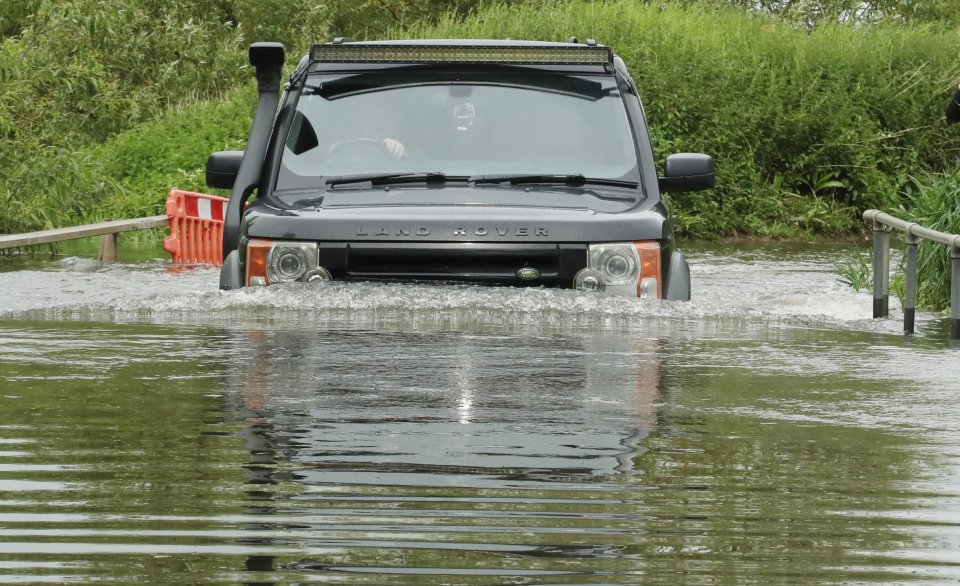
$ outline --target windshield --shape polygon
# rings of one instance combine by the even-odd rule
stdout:
[[[276,191],[330,188],[337,178],[359,174],[440,173],[451,179],[519,175],[580,175],[587,179],[639,181],[636,150],[626,111],[613,76],[572,76],[539,72],[451,74],[406,71],[309,76],[296,107],[296,113],[286,140],[276,184]]]

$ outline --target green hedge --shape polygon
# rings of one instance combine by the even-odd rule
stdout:
[[[449,8],[465,12],[477,0],[360,0],[356,2],[306,5],[294,0],[111,0],[3,0],[0,9],[0,234],[65,226],[86,218],[149,213],[156,209],[169,185],[157,191],[157,177],[168,176],[180,185],[194,185],[198,167],[202,166],[212,132],[241,147],[249,124],[253,104],[231,93],[235,88],[248,85],[252,77],[247,62],[246,46],[256,40],[284,41],[290,50],[291,69],[310,42],[329,38],[328,26],[357,37],[373,35],[390,24],[429,17]],[[177,125],[177,117],[189,112],[205,118],[200,126]],[[197,105],[222,99],[231,104]]]
[[[870,207],[889,209],[901,203],[913,176],[945,169],[960,143],[960,131],[943,124],[942,108],[959,71],[960,30],[924,25],[821,26],[809,32],[736,9],[575,0],[571,2],[535,2],[479,8],[466,18],[452,13],[435,24],[422,20],[388,34],[397,37],[477,37],[555,40],[592,37],[615,48],[636,77],[652,127],[658,159],[677,151],[707,152],[718,161],[718,187],[712,191],[670,197],[683,235],[705,237],[744,235],[783,237],[837,235],[864,229],[857,211]],[[305,12],[286,0],[284,13],[252,0],[205,0],[198,2],[123,0],[106,5],[98,0],[34,0],[30,14],[18,17],[22,32],[0,43],[0,218],[0,233],[67,225],[84,219],[155,214],[170,187],[200,188],[201,168],[209,151],[243,144],[254,105],[245,48],[248,41],[279,37],[292,45],[291,63],[310,37],[321,41],[332,24],[359,26],[361,12],[338,13],[320,6]],[[424,15],[444,5],[439,0],[421,0],[417,7]],[[354,36],[367,36],[385,26],[383,18]]]
[[[204,170],[206,160],[210,153],[221,150],[240,150],[244,148],[256,99],[255,84],[251,83],[222,100],[196,104],[170,112],[156,120],[140,125],[113,138],[103,145],[91,150],[91,159],[99,162],[97,172],[112,179],[114,187],[98,208],[96,216],[124,217],[162,213],[166,196],[171,188],[209,192],[205,185]]]
[[[613,47],[622,56],[637,81],[652,128],[658,157],[683,150],[713,154],[718,164],[718,187],[710,192],[672,196],[672,205],[679,215],[681,232],[693,236],[713,237],[743,234],[776,236],[835,235],[861,229],[857,209],[895,207],[912,176],[923,170],[943,170],[960,143],[960,133],[943,124],[943,108],[951,83],[960,73],[960,31],[925,25],[823,26],[808,32],[738,10],[667,7],[628,1],[592,2],[578,1],[488,7],[467,20],[447,19],[436,25],[415,26],[404,33],[422,37],[478,37],[558,40],[573,36],[594,38]]]
[[[171,188],[209,192],[204,183],[204,166],[209,153],[220,150],[243,150],[256,98],[255,85],[249,84],[218,101],[202,102],[175,108],[158,118],[120,133],[103,143],[41,159],[33,175],[47,178],[42,188],[38,188],[30,198],[20,198],[14,191],[0,191],[0,210],[20,211],[19,221],[42,221],[44,213],[55,213],[62,225],[112,219],[139,217],[163,213],[166,196]],[[0,234],[7,227],[2,223],[7,214],[0,213]]]

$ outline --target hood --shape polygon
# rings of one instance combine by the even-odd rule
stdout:
[[[522,186],[507,188],[492,186],[468,187],[413,188],[392,186],[388,189],[384,188],[362,190],[342,188],[329,191],[324,195],[322,205],[324,209],[379,206],[486,206],[552,209],[577,209],[608,213],[622,212],[638,206],[638,199],[627,196],[624,191],[599,191],[584,189],[530,187],[529,189]]]
[[[246,234],[251,237],[328,241],[474,242],[608,242],[659,239],[664,238],[665,210],[661,204],[631,199],[603,199],[602,194],[580,190],[549,190],[465,188],[400,189],[393,187],[389,189],[327,191],[320,206],[293,210],[279,210],[259,201],[248,209],[245,221]]]

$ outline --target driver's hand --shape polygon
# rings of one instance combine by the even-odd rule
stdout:
[[[383,140],[390,155],[396,160],[401,160],[407,157],[403,144],[398,140],[390,138],[385,138]]]

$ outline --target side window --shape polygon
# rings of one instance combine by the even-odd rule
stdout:
[[[301,112],[297,112],[292,123],[290,132],[287,139],[286,145],[293,153],[298,155],[303,153],[318,146],[318,141],[316,133],[312,125]]]

